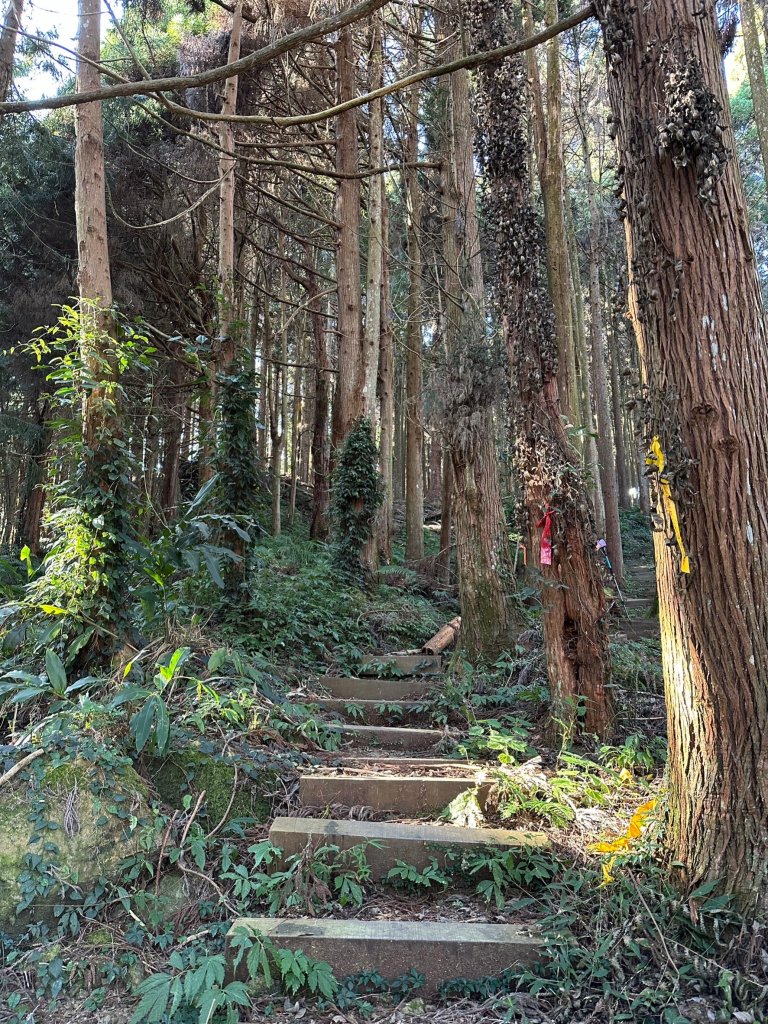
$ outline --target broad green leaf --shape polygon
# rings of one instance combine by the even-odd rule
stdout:
[[[131,732],[134,738],[137,754],[143,750],[147,743],[151,734],[155,718],[155,706],[150,699],[131,717]]]
[[[205,547],[202,550],[202,555],[212,579],[215,585],[223,590],[225,584],[218,561],[212,551]]]
[[[153,700],[155,707],[155,737],[158,754],[164,754],[167,749],[170,736],[170,719],[167,706],[160,696],[155,696]]]
[[[226,648],[220,648],[210,655],[208,662],[208,672],[218,672],[227,661],[229,657],[228,652]]]
[[[169,999],[172,978],[168,974],[160,973],[151,976],[141,983],[136,990],[136,994],[140,996],[140,1001],[131,1019],[131,1024],[161,1024]]]
[[[16,692],[9,702],[12,704],[20,704],[34,698],[40,697],[44,691],[38,687],[29,687]]]

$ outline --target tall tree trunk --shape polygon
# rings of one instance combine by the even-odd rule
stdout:
[[[597,533],[603,535],[605,528],[605,511],[601,481],[599,460],[595,438],[595,422],[585,320],[583,289],[573,214],[570,205],[566,205],[566,223],[567,227],[574,310],[574,333],[580,390],[581,427],[586,430],[583,448],[583,462],[587,475],[589,495],[591,499]]]
[[[9,94],[13,78],[13,70],[15,50],[18,33],[21,24],[24,6],[24,0],[10,0],[3,19],[3,27],[0,33],[0,102],[5,102]]]
[[[285,371],[283,364],[288,359],[287,331],[285,323],[287,317],[286,306],[282,306],[281,315],[282,323],[279,335],[279,343],[272,346],[275,350],[270,369],[269,390],[269,399],[270,407],[269,426],[271,445],[270,454],[271,506],[271,532],[274,537],[280,536],[282,529],[281,502],[282,494],[281,461],[285,436]],[[285,273],[281,268],[280,281],[280,297],[285,298]]]
[[[625,441],[624,403],[623,399],[622,354],[623,331],[614,307],[611,322],[611,329],[608,342],[610,363],[612,416],[615,447],[615,466],[619,506],[626,509],[630,506],[629,495],[627,448]]]
[[[80,352],[89,386],[84,390],[82,408],[83,459],[78,469],[81,509],[88,531],[92,534],[95,552],[88,576],[90,617],[99,625],[82,657],[104,658],[121,637],[127,625],[119,599],[128,557],[124,534],[131,532],[130,511],[125,481],[127,474],[118,356],[116,346],[108,241],[102,109],[97,101],[75,107],[75,207],[80,307]],[[101,9],[98,0],[78,0],[79,28],[77,90],[86,92],[100,89],[100,73],[94,65],[100,60]]]
[[[289,506],[289,525],[293,527],[295,516],[299,470],[300,445],[302,426],[302,371],[301,364],[304,358],[303,346],[297,345],[297,365],[294,369],[293,378],[293,400],[291,412],[291,442],[290,475],[291,484]]]
[[[452,458],[450,450],[444,450],[443,465],[440,532],[440,548],[438,558],[438,579],[447,586],[451,581],[451,562],[453,527],[453,511],[455,490]]]
[[[619,584],[623,583],[623,554],[619,513],[619,501],[615,464],[613,423],[609,397],[600,273],[601,226],[593,174],[592,154],[588,133],[587,111],[580,68],[580,55],[577,47],[576,58],[578,81],[578,122],[590,220],[589,233],[589,291],[591,360],[597,423],[597,447],[600,464],[600,475],[605,517],[605,538],[616,578]]]
[[[455,525],[459,588],[462,619],[461,647],[471,661],[495,661],[503,651],[511,648],[514,619],[509,591],[513,588],[506,526],[500,495],[499,465],[493,418],[493,402],[500,396],[503,369],[496,353],[495,366],[487,336],[485,296],[477,206],[473,145],[474,136],[467,71],[452,75],[444,91],[445,107],[441,145],[443,218],[443,281],[447,363],[444,426],[451,467],[443,510],[445,531],[441,532],[444,577],[449,570],[451,512]],[[459,55],[458,34],[443,59],[450,60]],[[444,26],[444,35],[451,37],[451,26]]]
[[[28,546],[33,555],[37,556],[41,555],[41,527],[46,495],[46,464],[49,458],[52,435],[50,423],[50,403],[47,399],[41,403],[37,394],[33,404],[33,409],[37,430],[33,440],[24,480],[24,487],[19,507],[16,535],[17,547]],[[9,507],[6,518],[8,522],[12,522],[13,518]]]
[[[366,306],[364,336],[364,385],[365,415],[375,427],[377,416],[377,384],[381,336],[382,296],[384,258],[383,214],[384,196],[384,176],[375,173],[369,180],[368,207],[368,243],[366,289]],[[370,149],[369,159],[371,167],[378,168],[383,165],[383,124],[384,120],[383,99],[371,101],[369,121]],[[381,87],[383,80],[382,42],[380,16],[376,15],[371,36],[371,62],[370,89],[374,90]]]
[[[768,909],[768,604],[768,417],[768,336],[746,204],[738,168],[713,8],[694,0],[657,0],[626,9],[597,0],[609,65],[609,96],[617,126],[624,181],[631,274],[631,303],[648,391],[649,442],[655,441],[657,511],[666,528],[654,535],[669,732],[669,837],[673,859],[682,865],[685,883],[720,879],[744,909]]]
[[[569,443],[561,412],[557,374],[557,344],[542,262],[542,236],[532,204],[525,120],[527,105],[525,62],[518,57],[484,65],[478,72],[478,97],[481,110],[481,157],[489,185],[489,217],[497,236],[500,311],[512,372],[512,391],[516,397],[515,454],[529,517],[529,530],[542,537],[542,601],[547,665],[554,706],[554,720],[567,735],[581,727],[605,737],[612,732],[614,718],[611,691],[607,687],[609,670],[605,601],[590,522],[589,504],[576,453]],[[491,11],[482,0],[467,0],[466,6],[474,50],[493,49],[505,41],[505,1]]]
[[[740,0],[741,18],[747,67],[753,106],[753,112],[760,150],[765,181],[768,182],[768,84],[766,80],[764,55],[760,44],[757,18],[754,0]]]
[[[395,420],[394,389],[395,385],[394,340],[391,316],[389,263],[387,258],[388,220],[388,206],[385,193],[383,194],[382,221],[382,235],[384,242],[381,299],[381,328],[379,370],[380,412],[380,465],[383,489],[383,500],[377,516],[377,533],[379,554],[385,565],[392,561],[392,550],[394,486],[393,472]]]
[[[394,407],[395,430],[394,435],[394,458],[393,477],[394,499],[402,502],[405,496],[405,372],[402,360],[397,360],[395,364]]]
[[[328,426],[330,399],[329,361],[326,340],[325,318],[320,307],[321,301],[316,273],[312,271],[307,274],[306,285],[313,332],[315,373],[315,389],[313,407],[312,455],[313,473],[313,498],[310,536],[312,540],[323,541],[328,538],[328,526],[327,517],[329,501],[329,449]]]
[[[184,364],[180,356],[176,356],[171,360],[170,375],[171,395],[166,404],[166,413],[168,421],[164,434],[163,454],[159,498],[159,505],[166,518],[178,503],[179,499],[182,430],[184,414],[187,398],[187,390],[183,387],[186,375]]]
[[[562,106],[559,37],[555,37],[546,44],[546,106],[542,94],[536,49],[528,51],[528,66],[532,84],[535,115],[533,127],[538,158],[548,256],[547,269],[550,293],[554,308],[554,319],[558,349],[558,382],[563,412],[573,421],[577,418],[579,409],[574,340],[572,330],[570,292],[570,271],[565,219],[564,200],[566,192],[562,142]],[[558,0],[545,0],[545,21],[550,26],[558,21]],[[526,4],[524,20],[528,34],[533,34],[533,24],[529,8]]]
[[[338,323],[339,339],[338,373],[333,410],[332,441],[334,451],[340,447],[352,427],[365,413],[365,371],[361,335],[361,293],[359,220],[361,192],[359,173],[357,121],[355,108],[338,115],[336,125],[337,170],[343,177],[339,179],[337,197],[337,220],[339,224],[337,250]],[[341,31],[337,45],[338,100],[342,103],[354,97],[356,63],[352,30],[348,27]]]
[[[221,121],[218,130],[218,143],[221,150],[218,160],[219,175],[221,180],[219,188],[218,317],[218,344],[217,360],[218,368],[225,372],[233,372],[237,359],[237,341],[234,324],[237,320],[235,292],[235,214],[236,164],[234,130],[231,122]],[[237,0],[232,17],[227,63],[231,64],[239,59],[241,47],[243,5],[241,0]],[[227,116],[236,114],[238,89],[238,75],[226,79],[221,114]]]
[[[422,285],[421,218],[422,202],[416,165],[418,157],[419,106],[420,88],[417,83],[409,89],[406,102],[407,122],[405,129],[405,165],[404,170],[408,219],[407,248],[409,275],[408,310],[408,323],[406,341],[406,367],[405,436],[406,483],[405,492],[406,514],[406,561],[416,563],[424,558],[424,506],[423,457],[424,435],[423,420],[422,339]],[[410,64],[414,69],[418,64],[418,47],[413,41]],[[417,17],[416,31],[421,20]]]

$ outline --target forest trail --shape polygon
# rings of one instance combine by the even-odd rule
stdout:
[[[483,811],[490,789],[485,765],[443,756],[449,732],[425,727],[422,701],[444,680],[442,655],[389,655],[360,666],[357,676],[324,676],[318,680],[322,695],[311,699],[328,719],[324,727],[339,733],[341,749],[320,766],[301,775],[296,816],[275,818],[269,836],[286,859],[330,844],[343,852],[367,843],[364,852],[374,880],[384,879],[393,868],[406,865],[418,872],[445,865],[446,859],[493,846],[518,850],[547,848],[549,841],[545,834],[518,830],[469,826],[473,814],[464,794],[473,793],[476,810]],[[233,922],[233,930],[245,928],[269,937],[276,945],[301,950],[310,957],[329,963],[337,978],[376,970],[387,979],[400,978],[414,969],[425,976],[424,994],[433,995],[450,980],[497,975],[515,965],[535,961],[541,947],[535,923],[527,919],[502,923],[455,919],[445,915],[445,893],[437,887],[431,891],[433,906],[425,911],[423,901],[413,900],[413,917],[363,919],[355,917],[303,918],[243,918]],[[655,574],[652,563],[629,563],[623,616],[616,625],[615,636],[634,640],[659,637]]]
[[[658,614],[658,604],[655,569],[652,562],[635,562],[626,562],[625,567],[627,580],[624,598],[626,617],[619,622],[618,631],[630,640],[653,639],[660,639],[660,630]]]
[[[549,845],[542,834],[503,829],[473,828],[449,823],[439,816],[463,792],[474,791],[481,808],[490,788],[484,780],[484,766],[440,755],[448,733],[421,727],[418,701],[443,680],[441,657],[389,657],[361,667],[359,677],[320,677],[320,685],[332,695],[315,701],[335,720],[331,727],[341,732],[343,749],[328,764],[301,775],[297,816],[276,818],[269,837],[288,856],[331,843],[343,851],[367,842],[366,857],[377,882],[401,863],[423,872],[434,861],[442,867],[449,851],[456,854],[495,845],[519,849]],[[445,916],[444,892],[434,889],[432,913],[419,899],[410,900],[414,917],[367,920],[355,918],[241,919],[232,928],[246,927],[270,937],[278,945],[302,950],[312,958],[328,962],[338,978],[376,969],[386,979],[398,978],[415,969],[425,976],[424,994],[434,995],[440,985],[457,978],[475,978],[498,974],[514,965],[535,960],[539,946],[535,927],[527,920],[504,924],[461,920]],[[364,674],[384,671],[389,666],[390,678]]]

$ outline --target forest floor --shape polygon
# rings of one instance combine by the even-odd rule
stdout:
[[[440,774],[465,772],[469,763],[482,765],[495,794],[477,825],[532,830],[549,840],[548,850],[487,865],[495,883],[485,889],[465,872],[418,871],[376,884],[361,855],[297,858],[281,876],[270,865],[269,826],[276,816],[301,814],[300,778],[351,770],[383,776],[395,770],[382,749],[348,751],[333,722],[312,703],[325,675],[352,675],[363,660],[390,651],[416,648],[457,610],[455,593],[402,566],[384,570],[370,593],[341,586],[330,560],[299,533],[260,545],[248,594],[237,613],[212,614],[210,596],[176,612],[146,645],[140,683],[168,713],[169,734],[160,744],[159,716],[141,737],[142,705],[92,700],[66,709],[68,734],[49,741],[54,762],[92,760],[99,772],[128,763],[145,781],[151,808],[144,847],[124,862],[120,880],[100,880],[92,900],[70,889],[46,924],[0,939],[0,1024],[176,1024],[302,1020],[319,1024],[478,1024],[485,1022],[692,1024],[705,1021],[761,1021],[768,987],[768,954],[762,928],[746,926],[722,899],[704,890],[682,901],[669,882],[663,843],[664,702],[653,606],[630,606],[635,625],[617,619],[611,652],[620,719],[617,740],[603,745],[587,737],[553,748],[547,743],[544,665],[535,609],[530,610],[531,626],[508,657],[479,672],[453,656],[438,684],[417,700],[412,725],[441,730]],[[491,978],[430,1003],[407,978],[354,983],[327,999],[311,994],[313,964],[288,964],[269,952],[281,993],[253,974],[244,992],[226,986],[224,937],[234,917],[259,916],[435,921],[458,927],[469,922],[537,922],[544,934],[547,955],[539,965],[518,970],[499,985]],[[625,521],[629,566],[648,565],[650,536],[637,516]],[[55,819],[43,758],[21,778]],[[21,703],[21,718],[44,733],[51,706]],[[365,820],[393,818],[362,807],[333,807],[334,815]],[[647,587],[647,573],[630,570],[627,593],[637,599]],[[397,726],[398,708],[383,705],[379,712]],[[409,774],[434,774],[427,763],[409,769]],[[74,788],[57,799],[83,801]]]

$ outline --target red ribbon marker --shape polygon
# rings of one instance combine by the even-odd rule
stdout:
[[[555,513],[548,506],[544,516],[538,523],[538,528],[543,528],[541,543],[540,561],[542,566],[551,566],[553,559],[552,534],[552,519]]]

